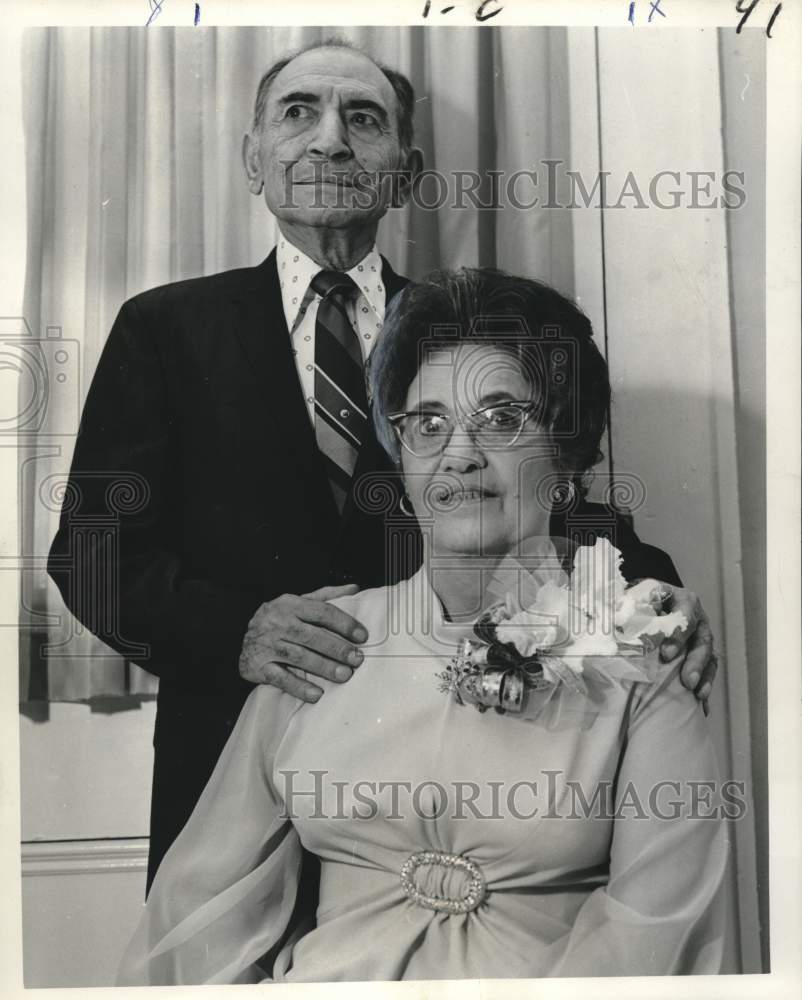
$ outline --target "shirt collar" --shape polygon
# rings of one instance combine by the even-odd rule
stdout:
[[[277,248],[277,264],[283,307],[288,329],[292,332],[314,295],[309,286],[312,279],[322,268],[280,233]],[[346,273],[353,279],[360,292],[360,298],[374,313],[378,322],[382,323],[384,319],[386,293],[383,284],[381,259],[375,243],[368,254]]]

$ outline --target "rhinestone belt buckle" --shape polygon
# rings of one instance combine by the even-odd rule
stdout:
[[[435,851],[425,851],[412,854],[404,864],[401,870],[401,884],[404,892],[412,901],[421,906],[435,911],[453,914],[467,913],[477,908],[485,897],[487,890],[485,879],[477,865],[467,858],[460,855]],[[458,899],[426,895],[415,885],[414,874],[417,868],[426,865],[435,865],[462,870],[470,877],[466,892]]]

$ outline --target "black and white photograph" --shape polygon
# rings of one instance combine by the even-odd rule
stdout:
[[[471,995],[546,996],[566,978],[577,997],[617,980],[616,995],[648,995],[668,976],[690,996],[799,995],[799,871],[799,91],[776,103],[780,81],[799,82],[799,12],[794,4],[644,0],[551,6],[511,2],[401,3],[391,18],[365,4],[270,14],[274,6],[144,0],[99,7],[52,3],[16,20],[4,43],[7,236],[0,284],[4,673],[3,816],[10,989],[231,985],[428,983],[426,997],[457,981]]]

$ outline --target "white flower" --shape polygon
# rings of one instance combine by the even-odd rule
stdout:
[[[572,633],[570,645],[560,652],[565,663],[577,673],[582,671],[584,658],[589,657],[614,655],[618,653],[618,643],[614,634],[597,628],[594,632],[586,629]]]
[[[513,643],[520,654],[525,657],[533,657],[536,652],[550,649],[555,646],[562,646],[569,638],[570,606],[570,593],[567,587],[561,587],[550,581],[540,588],[534,603],[527,608],[514,614],[506,621],[497,626],[496,632],[500,641]]]
[[[505,623],[497,627],[496,634],[502,642],[513,644],[521,655],[526,658],[532,658],[538,651],[547,650],[558,643],[561,632],[557,625],[544,623],[540,616],[522,611]]]
[[[606,538],[597,538],[594,546],[580,546],[575,553],[571,583],[574,604],[593,618],[600,618],[611,606],[615,607],[622,598],[626,589],[626,582],[619,570],[624,557]]]
[[[660,586],[656,580],[646,579],[627,589],[615,608],[615,626],[620,641],[629,644],[637,643],[642,637],[659,635],[668,636],[678,629],[682,630],[687,627],[687,619],[680,611],[662,615],[658,613],[659,602],[656,597]]]
[[[645,580],[629,588],[621,573],[622,555],[607,539],[598,538],[593,546],[581,546],[576,551],[572,576],[568,585],[559,585],[551,579],[538,588],[534,602],[524,609],[513,613],[514,603],[508,600],[495,606],[493,616],[499,641],[513,644],[522,657],[531,658],[539,654],[545,677],[569,682],[570,678],[582,674],[588,658],[615,657],[648,636],[670,635],[677,629],[687,628],[687,619],[680,613],[659,615],[658,584],[655,580]]]

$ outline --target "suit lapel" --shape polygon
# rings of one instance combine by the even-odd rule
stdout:
[[[302,393],[282,303],[274,250],[262,264],[251,272],[252,281],[246,282],[233,297],[236,313],[235,328],[237,336],[248,359],[251,372],[265,396],[269,410],[274,418],[278,435],[284,443],[282,462],[289,462],[294,468],[303,496],[288,498],[288,502],[305,514],[320,519],[319,527],[324,531],[334,531],[339,518],[329,484],[320,460],[314,431]]]
[[[275,439],[282,441],[281,463],[288,463],[296,476],[279,475],[279,483],[295,481],[302,495],[286,497],[288,510],[303,522],[301,534],[319,539],[318,557],[326,550],[335,552],[335,563],[341,563],[343,542],[355,543],[365,514],[354,501],[353,485],[340,518],[317,446],[315,434],[302,393],[283,308],[276,264],[276,254],[274,249],[262,264],[250,270],[239,288],[231,296],[234,313],[234,329],[248,361],[248,369],[257,391],[264,394],[275,425],[272,434],[265,433],[265,450],[272,449],[272,455],[266,454],[265,461],[275,461]],[[391,464],[371,429],[360,450],[353,479],[355,485],[362,476],[378,471],[392,475]],[[387,303],[409,282],[397,274],[382,257],[382,276]]]
[[[386,259],[382,255],[382,275],[384,286],[386,290],[386,301],[388,304],[390,300],[409,283],[409,279],[398,275],[393,270]]]

